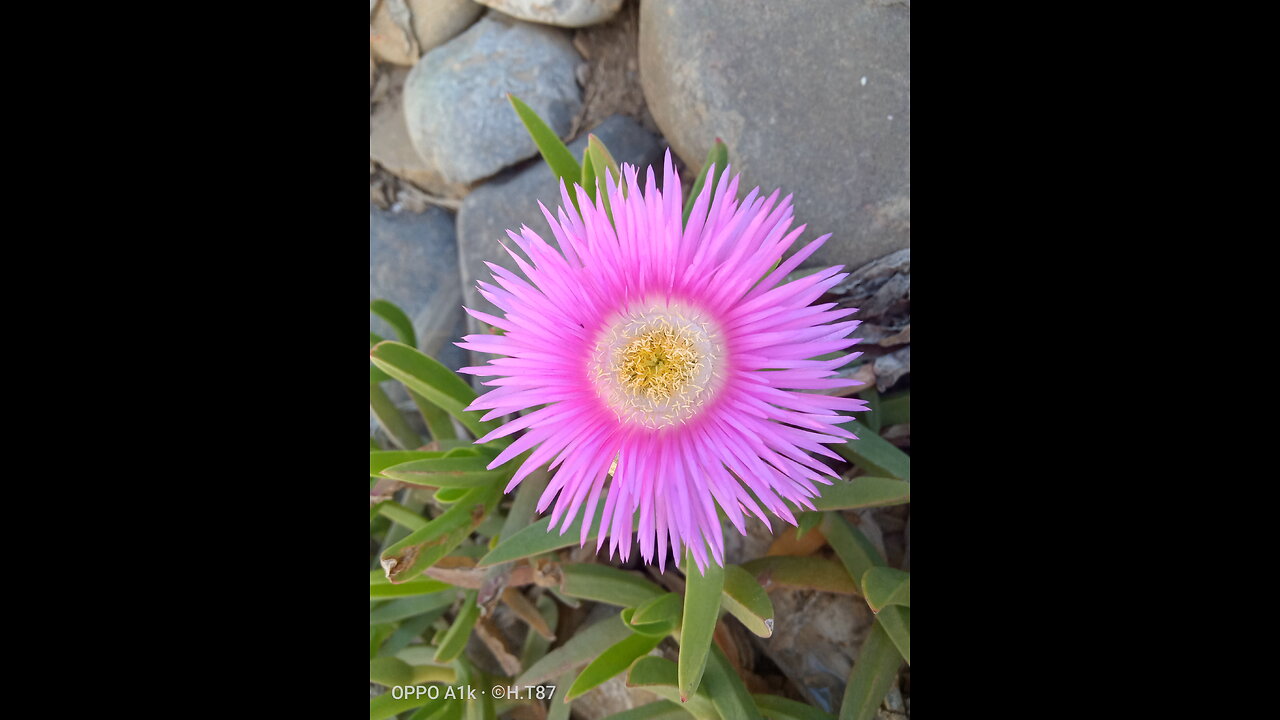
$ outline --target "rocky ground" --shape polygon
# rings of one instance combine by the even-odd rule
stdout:
[[[807,266],[840,264],[862,269],[832,293],[862,310],[868,360],[857,372],[886,391],[909,383],[910,205],[909,0],[699,0],[370,0],[370,298],[383,297],[400,305],[413,319],[422,349],[453,368],[468,364],[466,354],[451,344],[473,323],[460,305],[487,309],[473,286],[486,261],[512,266],[497,240],[522,224],[546,230],[535,201],[557,199],[556,182],[505,98],[511,92],[530,104],[580,157],[588,131],[599,136],[619,161],[645,165],[658,162],[669,145],[686,181],[691,181],[717,136],[727,143],[733,168],[743,174],[743,186],[795,193],[796,217],[811,228],[796,246],[826,231],[834,235]],[[727,637],[753,690],[786,694],[835,712],[870,618],[864,602],[827,593],[782,590],[772,593],[779,625],[772,638]],[[849,514],[898,567],[909,566],[909,508],[903,507]],[[575,717],[592,720],[653,699],[616,679],[573,703]],[[883,718],[909,717],[909,669],[880,710]],[[764,555],[776,539],[759,526],[729,552]],[[909,446],[909,427],[888,428],[895,443]],[[393,335],[375,316],[370,331]],[[392,398],[412,407],[406,395]]]

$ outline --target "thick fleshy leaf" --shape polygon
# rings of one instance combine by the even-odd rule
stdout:
[[[386,321],[397,333],[399,341],[411,347],[417,347],[416,337],[412,322],[408,316],[396,305],[386,300],[377,299],[370,302],[370,310]]]
[[[910,482],[891,478],[868,476],[860,476],[848,481],[834,480],[832,486],[821,487],[821,497],[812,499],[817,510],[835,510],[898,505],[910,502]]]
[[[456,592],[451,590],[393,600],[381,605],[370,612],[370,625],[398,621],[450,605],[456,598]]]
[[[723,607],[742,622],[750,631],[761,637],[771,637],[774,625],[774,609],[767,593],[751,573],[739,566],[730,564],[724,567]]]
[[[478,438],[499,427],[500,423],[493,421],[481,422],[482,412],[465,410],[477,396],[464,380],[434,359],[409,346],[391,341],[383,341],[370,350],[371,361],[386,373],[462,422],[465,427]]]
[[[838,512],[827,512],[821,528],[829,543],[853,580],[858,581],[872,568],[885,565],[884,559],[861,531],[851,524]],[[861,588],[859,584],[857,592],[861,595]]]
[[[910,608],[897,605],[892,605],[886,607],[877,614],[877,618],[905,661],[910,665]]]
[[[676,664],[664,658],[655,656],[645,656],[636,660],[628,671],[627,680],[628,687],[638,687],[649,691],[665,699],[676,703],[699,720],[720,720],[720,716],[712,702],[706,689],[702,688],[682,700],[677,678],[678,669]]]
[[[385,468],[411,461],[432,458],[439,458],[444,456],[444,452],[432,451],[401,450],[395,451],[388,451],[378,450],[369,452],[369,469],[371,477],[381,477],[381,473]]]
[[[383,642],[377,654],[390,656],[395,655],[409,647],[410,643],[419,639],[427,628],[437,619],[443,615],[445,608],[439,609],[408,618],[400,622],[394,633]],[[399,659],[409,662],[405,657]]]
[[[775,586],[785,586],[797,588],[856,595],[861,593],[860,588],[843,566],[833,561],[818,557],[766,556],[742,564],[743,569],[752,574],[767,591]]]
[[[606,177],[611,176],[615,184],[625,188],[619,167],[616,161],[603,144],[595,135],[589,135],[585,154],[591,164],[589,170],[584,161],[583,174],[591,189],[588,193],[594,202],[597,190],[603,197],[603,204],[607,216],[611,222],[613,218],[611,204],[607,190],[608,184]]]
[[[369,677],[370,681],[387,687],[411,684],[413,676],[413,668],[407,663],[395,657],[377,657],[370,660],[369,665]]]
[[[411,509],[394,501],[386,500],[377,505],[379,514],[406,528],[411,532],[425,527],[429,520]]]
[[[720,608],[724,586],[725,570],[714,562],[709,562],[704,573],[699,573],[691,551],[687,549],[685,555],[686,583],[682,624],[679,642],[678,685],[682,699],[689,697],[698,689],[705,669]]]
[[[565,672],[587,663],[608,648],[633,633],[619,616],[612,615],[584,629],[575,632],[564,645],[550,652],[524,671],[513,683],[519,685],[542,683]]]
[[[536,521],[508,537],[504,537],[495,548],[481,559],[477,565],[483,567],[520,559],[568,547],[579,545],[581,528],[585,513],[581,513],[563,534],[557,529],[551,529],[551,520],[549,516]],[[596,532],[600,528],[605,505],[599,502],[594,514],[591,527],[593,531],[588,533],[588,543],[596,538]],[[638,517],[633,519],[632,531],[638,527]]]
[[[530,135],[542,156],[552,171],[570,188],[580,179],[581,169],[573,155],[559,137],[528,105],[512,94],[508,94],[508,98]],[[571,191],[570,196],[576,206],[576,196]]]
[[[707,662],[703,684],[720,716],[724,718],[733,718],[743,720],[761,720],[761,716],[745,685],[722,650],[713,644]]]
[[[859,467],[870,473],[880,476],[888,476],[910,481],[910,456],[857,421],[853,419],[844,426],[859,438],[839,445],[832,446],[838,453]]]
[[[770,720],[836,720],[834,716],[810,705],[775,695],[761,694],[753,694],[752,698],[761,714]]]
[[[648,630],[651,626],[655,631],[660,627],[677,628],[681,623],[683,612],[683,597],[676,593],[666,593],[635,608],[633,613],[628,617],[627,611],[623,611],[623,619],[634,628],[643,628],[647,634],[653,634]]]
[[[893,683],[901,664],[902,658],[877,618],[861,648],[857,660],[852,668],[839,715],[839,720],[871,720],[876,717],[878,709]]]
[[[441,705],[445,702],[438,693],[435,700],[430,699],[425,692],[419,694],[416,690],[411,690],[400,699],[396,699],[390,691],[370,699],[369,720],[385,720],[408,710],[425,706],[435,707]],[[407,690],[410,686],[405,686]]]
[[[581,168],[581,179],[580,184],[591,200],[595,201],[595,193],[597,186],[595,182],[595,170],[593,165],[589,148],[583,151],[583,158]]]
[[[438,663],[446,663],[455,659],[463,650],[479,615],[479,609],[476,603],[476,591],[467,591],[465,595],[465,600],[454,621],[439,643],[434,660]]]
[[[378,384],[371,383],[369,388],[370,398],[370,407],[376,419],[394,443],[403,449],[411,450],[423,445],[421,438],[412,428],[403,415]]]
[[[883,566],[870,568],[864,575],[861,582],[864,597],[873,611],[878,612],[886,606],[895,605],[910,606],[910,574],[897,569]]]
[[[882,397],[881,406],[882,421],[885,426],[908,423],[910,422],[910,391],[908,390]]]
[[[465,488],[492,483],[509,478],[516,468],[510,465],[493,470],[485,469],[493,458],[487,456],[453,457],[423,458],[387,467],[380,472],[382,476],[413,485],[435,487]]]
[[[636,659],[649,653],[661,642],[663,636],[651,636],[639,634],[633,634],[607,649],[583,669],[568,690],[565,701],[571,701],[626,670]]]
[[[370,385],[376,384],[392,379],[388,375],[371,364],[370,367]],[[381,342],[385,339],[374,333],[370,332],[370,340],[369,347],[371,348],[379,342]]]
[[[666,592],[655,584],[636,575],[611,566],[591,563],[574,563],[561,565],[564,580],[560,588],[561,592],[571,596],[624,607],[636,607]]]
[[[370,574],[370,599],[379,599],[420,595],[443,591],[452,587],[447,584],[431,578],[421,578],[398,584],[392,584],[386,579],[385,574],[382,570],[372,570]]]
[[[717,177],[710,178],[711,186],[711,194],[713,198],[719,176],[723,174],[728,162],[728,153],[727,146],[717,137],[690,192],[683,211],[683,225],[687,225],[692,210],[708,179],[707,175],[713,163]]]
[[[432,439],[438,442],[456,439],[458,434],[449,415],[446,411],[430,402],[418,393],[409,389],[409,393],[425,422]]]
[[[501,490],[495,485],[474,487],[467,495],[431,521],[424,527],[385,549],[381,555],[381,563],[392,583],[413,578],[461,543],[495,505]]]

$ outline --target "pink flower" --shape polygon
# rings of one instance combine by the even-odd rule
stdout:
[[[491,469],[532,450],[505,490],[509,492],[534,470],[550,462],[555,472],[536,509],[541,513],[555,500],[550,522],[564,533],[580,511],[587,513],[579,542],[585,544],[598,501],[605,504],[597,551],[607,535],[624,562],[630,554],[632,518],[639,509],[638,541],[643,559],[664,569],[668,541],[678,564],[687,545],[701,571],[707,566],[707,549],[722,566],[724,543],[716,505],[743,535],[745,514],[765,521],[765,509],[794,525],[797,521],[784,500],[812,510],[819,484],[839,476],[809,453],[841,459],[824,444],[843,443],[855,436],[837,425],[851,419],[838,413],[866,409],[864,401],[811,392],[857,385],[835,373],[860,352],[821,360],[811,358],[843,351],[859,341],[847,338],[859,321],[834,322],[857,311],[810,304],[848,275],[837,265],[785,284],[778,284],[831,236],[821,236],[771,270],[806,227],[792,229],[791,196],[759,198],[758,188],[737,204],[738,178],[705,185],[683,230],[680,184],[667,152],[661,193],[651,167],[642,193],[634,166],[622,165],[625,190],[607,181],[612,224],[599,195],[594,206],[581,187],[573,186],[583,213],[575,212],[563,182],[556,217],[540,204],[560,250],[526,227],[507,234],[528,259],[506,247],[527,279],[490,262],[496,285],[479,281],[479,291],[505,313],[502,318],[467,309],[472,316],[503,331],[502,335],[468,335],[459,347],[503,356],[461,372],[498,378],[482,383],[493,388],[468,408],[487,411],[486,420],[543,405],[480,439],[478,443],[525,431],[489,465]]]

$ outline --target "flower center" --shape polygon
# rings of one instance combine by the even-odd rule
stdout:
[[[654,429],[686,422],[702,408],[722,383],[723,342],[718,328],[701,310],[678,303],[654,303],[635,306],[612,315],[598,339],[592,361],[592,373],[598,393],[621,420]]]
[[[622,382],[627,390],[633,393],[646,395],[652,401],[665,400],[680,392],[693,378],[701,359],[693,340],[687,335],[672,327],[660,327],[632,339],[622,350],[617,371]]]

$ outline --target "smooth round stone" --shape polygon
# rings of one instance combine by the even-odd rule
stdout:
[[[796,221],[810,228],[792,250],[823,233],[834,234],[805,266],[844,264],[851,269],[910,244],[910,3],[888,3],[865,0],[808,0],[804,2],[775,2],[763,0],[646,0],[640,4],[639,56],[642,86],[653,117],[677,153],[690,166],[700,169],[717,136],[727,143],[734,172],[742,172],[742,194],[759,185],[766,194],[777,188],[794,195]]]
[[[575,69],[581,59],[562,30],[522,22],[491,12],[461,35],[422,56],[406,79],[404,90],[404,112],[410,139],[428,168],[452,183],[471,183],[537,154],[537,148],[506,96],[513,93],[531,107],[558,135],[567,135],[581,106],[580,91],[575,78]]]

